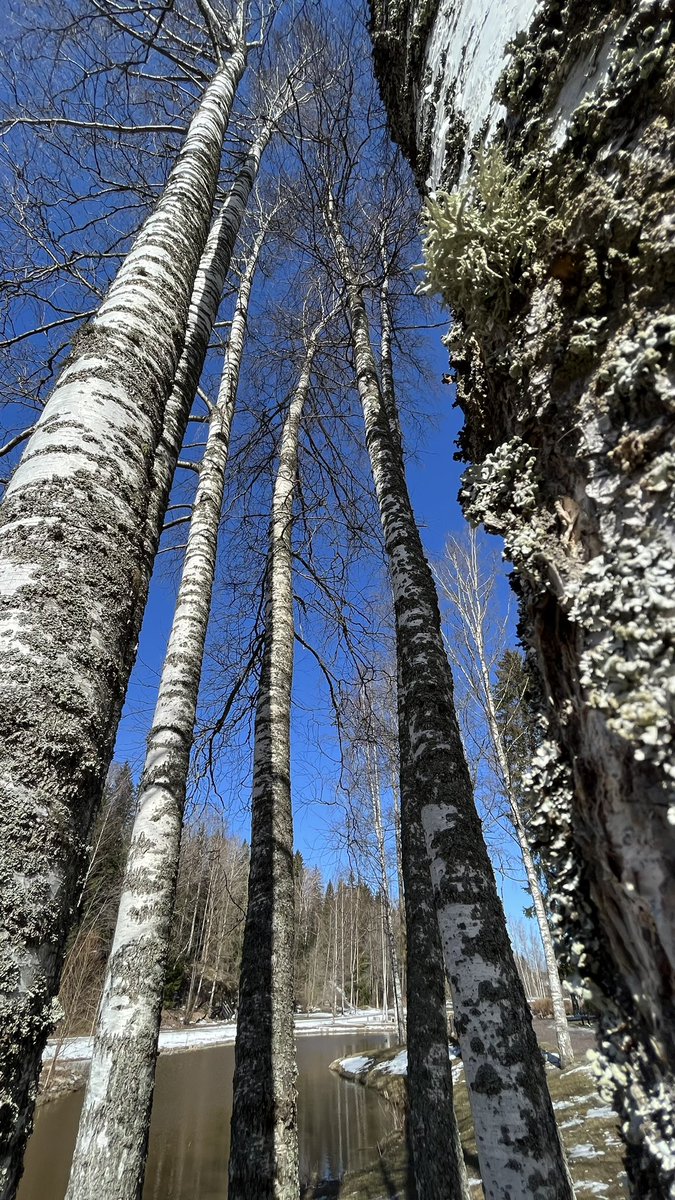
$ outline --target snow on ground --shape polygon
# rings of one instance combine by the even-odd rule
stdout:
[[[407,1075],[408,1059],[407,1050],[402,1050],[393,1058],[380,1064],[378,1069],[383,1073],[393,1075]]]
[[[353,1055],[335,1061],[331,1066],[346,1078],[354,1080],[363,1079],[370,1073],[374,1075],[406,1076],[408,1067],[407,1048],[401,1048],[393,1057],[386,1057],[387,1051],[379,1051],[374,1055],[370,1056],[360,1055]],[[453,1063],[459,1059],[459,1048],[457,1044],[450,1042],[448,1049],[449,1056]],[[453,1064],[453,1082],[455,1079],[455,1068]],[[459,1064],[459,1075],[462,1071],[461,1064]]]
[[[554,1101],[553,1106],[556,1111],[572,1108],[577,1108],[586,1101],[584,1095],[580,1095],[566,1099]]]
[[[296,1035],[341,1034],[390,1031],[394,1024],[393,1018],[385,1018],[381,1011],[370,1009],[358,1009],[349,1013],[333,1015],[329,1012],[325,1013],[297,1014],[295,1018]],[[218,1022],[176,1029],[164,1029],[160,1031],[159,1042],[160,1054],[218,1045],[234,1044],[236,1033],[236,1022]],[[67,1038],[61,1044],[53,1040],[48,1042],[43,1055],[43,1062],[50,1062],[56,1056],[58,1060],[77,1061],[88,1061],[92,1056],[93,1039],[89,1037]]]
[[[351,1077],[355,1078],[370,1069],[374,1061],[371,1057],[355,1055],[338,1061],[343,1070]]]

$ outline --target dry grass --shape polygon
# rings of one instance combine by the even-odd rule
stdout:
[[[551,1066],[548,1071],[548,1081],[578,1200],[597,1197],[601,1200],[620,1200],[628,1195],[622,1159],[622,1149],[617,1118],[598,1095],[588,1066],[584,1062],[563,1072]],[[407,1154],[403,1133],[395,1132],[379,1147],[377,1156],[369,1167],[361,1171],[347,1174],[344,1180],[331,1191],[330,1185],[319,1185],[305,1194],[307,1200],[340,1196],[341,1200],[407,1200]],[[461,1066],[455,1064],[455,1105],[467,1170],[470,1179],[472,1200],[481,1200],[483,1192],[480,1182],[473,1125]],[[404,1079],[400,1076],[389,1075],[376,1068],[396,1057],[399,1047],[363,1052],[370,1062],[369,1068],[358,1081],[366,1086],[374,1087],[400,1110],[404,1094]]]

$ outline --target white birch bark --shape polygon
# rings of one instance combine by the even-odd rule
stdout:
[[[153,469],[154,482],[148,513],[148,550],[150,558],[154,559],[174,474],[222,297],[234,248],[251,193],[257,179],[263,155],[272,135],[279,111],[274,111],[250,147],[234,182],[211,228],[196,276],[188,316],[185,342],[165,410],[161,440],[157,448]]]
[[[7,490],[0,515],[0,625],[5,649],[0,666],[2,783],[0,791],[3,931],[0,965],[0,1066],[2,1074],[0,1196],[12,1197],[19,1177],[24,1143],[30,1129],[41,1052],[52,1021],[52,1006],[89,826],[106,772],[133,658],[150,573],[144,542],[155,451],[161,435],[163,414],[183,342],[192,288],[208,230],[227,120],[247,56],[240,44],[206,89],[157,209],[147,220],[98,313],[77,335],[69,362],[45,408]]]
[[[456,1025],[472,1107],[483,1184],[487,1200],[570,1200],[572,1191],[545,1077],[544,1065],[507,934],[505,920],[474,802],[454,709],[452,678],[444,651],[436,593],[410,503],[398,439],[393,436],[376,369],[365,306],[333,205],[329,200],[327,218],[341,274],[347,287],[357,382],[364,415],[366,439],[379,506],[394,595],[399,671],[399,717],[408,746],[409,763],[402,775],[402,806],[412,789],[421,799],[421,815],[430,862],[446,968],[452,986]]]
[[[265,641],[257,703],[254,742],[251,854],[247,912],[242,957],[235,1057],[228,1200],[297,1200],[299,1195],[294,1017],[294,919],[293,830],[290,770],[290,719],[295,632],[293,604],[292,555],[293,508],[298,462],[298,441],[304,405],[309,392],[312,366],[322,326],[315,328],[308,341],[305,359],[283,428],[273,498],[267,580]]]
[[[385,841],[382,814],[379,774],[376,751],[372,744],[366,743],[366,770],[373,817],[378,856],[379,882],[383,907],[388,951],[391,969],[396,1015],[398,1041],[402,1046],[405,1042],[405,1023],[399,963],[393,919],[392,906],[387,866]]]
[[[408,1139],[418,1200],[465,1200],[470,1193],[454,1106],[452,1071],[448,1053],[448,1029],[443,953],[421,817],[421,801],[411,770],[409,739],[402,724],[399,733],[400,788],[394,790],[406,797],[399,816],[400,840],[397,849],[403,881],[401,888],[406,917],[407,1057]],[[402,456],[402,440],[396,402],[393,363],[393,324],[389,302],[388,260],[384,228],[381,232],[380,247],[384,276],[380,291],[380,383],[388,430],[398,453]]]
[[[453,577],[443,569],[436,570],[436,578],[463,625],[474,653],[473,670],[465,673],[469,686],[477,692],[494,751],[501,789],[508,803],[512,822],[519,846],[543,946],[561,1068],[572,1065],[574,1058],[559,971],[539,878],[530,846],[528,834],[517,798],[503,737],[500,729],[490,673],[486,634],[486,612],[485,585],[480,570],[476,534],[472,529],[467,550],[454,553],[450,545],[447,554]]]
[[[185,794],[216,562],[218,534],[229,443],[244,343],[248,307],[258,258],[268,225],[265,221],[260,229],[241,280],[218,399],[212,414],[193,509],[178,596],[147,751],[114,940],[108,962],[89,1075],[66,1200],[135,1200],[142,1193],[164,983],[176,884]]]

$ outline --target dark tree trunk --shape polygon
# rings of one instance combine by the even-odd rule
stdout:
[[[265,642],[257,702],[254,747],[251,853],[247,911],[242,956],[235,1059],[228,1200],[296,1200],[299,1195],[294,1017],[294,928],[293,829],[290,769],[290,720],[295,630],[293,606],[292,553],[293,500],[297,473],[299,431],[303,408],[310,386],[312,363],[319,331],[310,338],[305,360],[283,429],[274,494],[267,579]]]
[[[515,1200],[571,1200],[572,1191],[530,1012],[514,958],[472,791],[454,708],[452,677],[443,644],[438,601],[407,490],[401,450],[380,387],[363,297],[331,199],[325,215],[348,294],[355,367],[394,597],[397,647],[399,720],[402,745],[409,744],[410,772],[401,793],[402,811],[411,794],[419,803],[433,882],[446,970],[451,982],[457,1030],[474,1119],[483,1184],[488,1200],[508,1195]]]
[[[408,1138],[417,1200],[462,1200],[468,1193],[463,1157],[453,1103],[452,1067],[449,1056],[443,952],[436,915],[433,889],[419,806],[416,800],[408,746],[401,743],[401,793],[402,797],[401,846],[407,942],[407,1054]]]

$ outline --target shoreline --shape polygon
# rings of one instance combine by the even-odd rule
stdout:
[[[353,1013],[334,1016],[330,1013],[296,1014],[295,1027],[296,1036],[370,1032],[392,1032],[395,1028],[394,1017],[386,1018],[375,1010],[358,1010]],[[164,1027],[160,1029],[159,1042],[159,1053],[171,1053],[205,1046],[234,1044],[236,1033],[236,1022],[203,1022],[196,1025],[176,1028]],[[93,1036],[65,1038],[61,1044],[53,1040],[48,1041],[43,1054],[43,1065],[50,1064],[56,1056],[58,1062],[87,1062],[92,1058]]]

